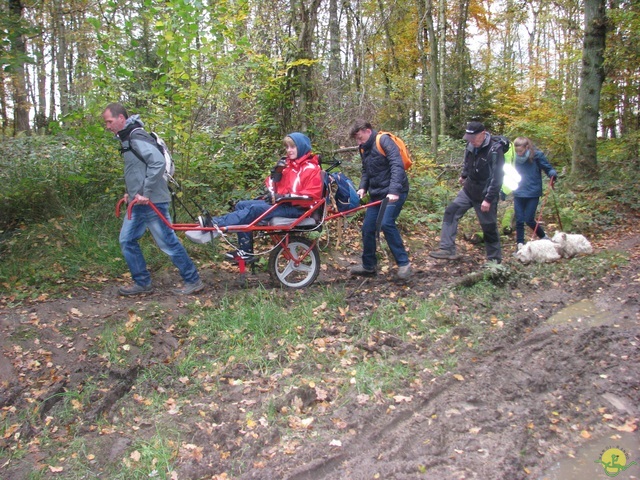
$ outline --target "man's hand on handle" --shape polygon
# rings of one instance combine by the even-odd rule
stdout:
[[[136,194],[134,198],[135,202],[139,204],[145,205],[149,204],[149,198],[143,196],[139,194]]]

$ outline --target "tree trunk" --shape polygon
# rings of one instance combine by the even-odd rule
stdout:
[[[56,54],[56,60],[58,83],[58,87],[60,102],[60,111],[63,116],[69,112],[69,89],[66,63],[67,55],[66,30],[60,4],[61,3],[57,2],[58,8],[54,14],[56,17],[56,26],[57,42],[58,48]]]
[[[44,133],[47,123],[47,113],[46,106],[47,102],[46,85],[46,79],[47,75],[46,68],[46,60],[44,48],[44,39],[37,40],[37,45],[35,50],[36,54],[37,90],[38,101],[37,104],[37,110],[34,124],[35,128],[38,133]]]
[[[430,0],[417,0],[417,10],[419,19],[418,30],[418,48],[420,55],[421,72],[420,93],[420,112],[422,124],[422,133],[426,134],[426,130],[429,114],[428,115],[429,93],[427,83],[427,73],[429,69],[427,51],[428,33],[426,27],[426,13],[425,9],[426,5]]]
[[[438,104],[439,95],[438,88],[438,40],[435,32],[433,20],[433,4],[432,0],[426,0],[426,22],[430,51],[429,80],[430,78],[430,92],[431,140],[432,155],[435,157],[437,153],[438,143],[438,115],[439,111]]]
[[[446,0],[439,0],[439,19],[438,24],[440,41],[439,42],[439,87],[439,108],[440,112],[439,115],[440,125],[439,134],[443,136],[446,135],[446,127],[447,121],[445,95],[444,79],[446,52],[446,36],[447,32],[446,11]]]
[[[470,0],[459,0],[458,9],[459,7],[457,26],[457,30],[455,34],[455,49],[453,57],[453,69],[451,75],[454,76],[452,83],[454,85],[452,110],[456,113],[452,119],[454,126],[458,128],[465,123],[465,120],[468,115],[467,108],[468,94],[469,96],[468,88],[471,81],[471,75],[468,75],[470,67],[470,60],[468,48],[466,45],[466,34]]]
[[[12,55],[12,64],[9,68],[13,92],[14,128],[14,135],[23,132],[30,135],[31,131],[29,121],[29,117],[30,105],[27,98],[25,61],[27,57],[26,45],[24,39],[23,30],[20,25],[24,8],[21,0],[9,0],[9,9],[12,20],[16,23],[17,27],[9,36]]]
[[[574,126],[572,164],[572,176],[578,179],[592,178],[598,171],[597,158],[597,129],[601,89],[605,76],[603,67],[606,30],[606,9],[605,0],[585,0],[585,32],[583,46],[582,69],[578,100],[576,119]]]
[[[2,135],[2,139],[6,136],[9,125],[7,103],[7,93],[5,87],[5,77],[4,72],[0,68],[0,112]]]
[[[318,17],[318,10],[322,0],[311,0],[307,7],[305,0],[299,0],[292,2],[293,12],[298,11],[298,15],[294,15],[294,26],[298,32],[297,49],[294,57],[298,60],[310,60],[314,59],[313,46],[314,35]],[[312,114],[314,102],[313,73],[314,69],[312,65],[299,65],[294,68],[291,73],[294,81],[296,76],[299,84],[299,94],[297,100],[296,123],[303,129],[307,128],[308,120]]]
[[[329,76],[332,86],[339,85],[341,74],[340,41],[340,27],[338,17],[338,0],[330,0],[329,5],[329,41],[330,49],[329,72]]]

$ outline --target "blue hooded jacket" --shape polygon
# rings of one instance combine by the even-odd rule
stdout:
[[[541,171],[544,171],[549,178],[557,176],[557,172],[551,165],[544,154],[541,150],[535,149],[534,156],[532,163],[528,160],[523,163],[515,161],[515,168],[522,177],[517,189],[513,191],[514,197],[527,198],[534,198],[542,196],[542,186]]]

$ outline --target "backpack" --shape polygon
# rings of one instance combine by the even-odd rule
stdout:
[[[165,168],[164,179],[167,181],[173,180],[173,176],[175,171],[175,166],[167,145],[163,139],[155,132],[147,132],[141,128],[135,128],[130,132],[129,141],[129,148],[121,148],[121,152],[122,154],[130,150],[139,160],[144,162],[142,155],[135,150],[131,145],[131,137],[135,131],[140,131],[145,134],[149,135],[150,138],[139,136],[140,139],[153,144],[165,158]]]
[[[382,135],[388,135],[394,142],[398,147],[403,163],[405,171],[406,170],[410,169],[413,163],[410,153],[404,141],[400,138],[393,134],[389,132],[383,131],[379,131],[376,137],[376,146],[379,152],[383,154],[386,158],[386,154],[384,150],[381,145],[381,141],[380,140]]]
[[[500,135],[492,135],[492,139],[498,141],[502,147],[503,149],[503,153],[506,154],[510,149],[510,141],[507,137]]]
[[[340,172],[334,172],[332,173],[327,173],[325,177],[325,185],[328,187],[329,197],[331,204],[337,211],[342,212],[357,208],[360,204],[360,199],[357,193],[357,190],[353,182],[344,174]]]

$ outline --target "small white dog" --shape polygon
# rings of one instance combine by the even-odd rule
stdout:
[[[593,251],[591,244],[583,235],[577,234],[569,234],[561,232],[556,232],[552,239],[553,242],[559,245],[559,253],[565,258],[571,258],[579,254],[591,254]]]
[[[583,235],[575,234],[569,234],[561,232],[557,232],[552,239],[547,238],[528,242],[515,253],[516,258],[525,264],[536,262],[540,263],[557,261],[561,258],[571,258],[579,254],[590,254],[593,250],[591,244]]]
[[[528,264],[532,262],[536,262],[541,263],[557,261],[561,258],[559,251],[559,245],[549,239],[545,238],[540,240],[531,241],[522,246],[515,254],[515,257],[523,263]]]

